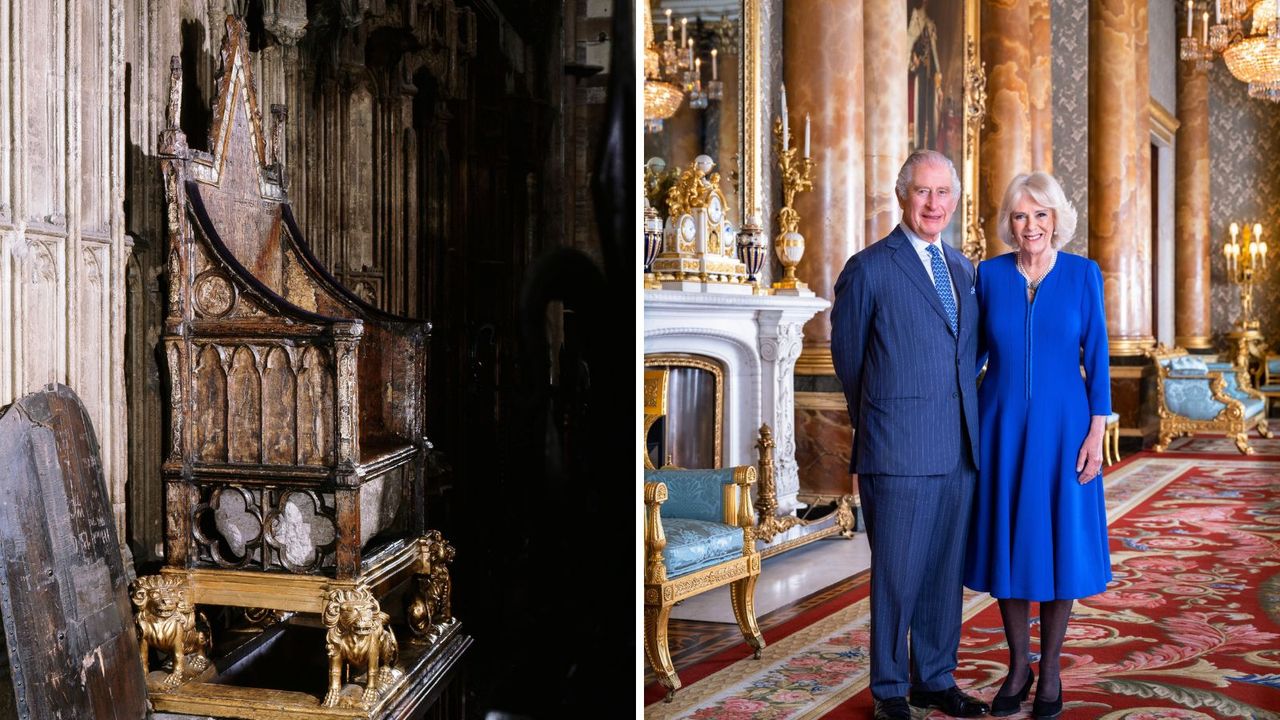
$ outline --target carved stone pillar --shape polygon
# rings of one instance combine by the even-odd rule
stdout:
[[[1142,148],[1149,143],[1146,83],[1139,83],[1136,72],[1119,72],[1115,69],[1146,67],[1146,45],[1136,37],[1145,34],[1146,2],[1120,3],[1091,0],[1089,44],[1089,255],[1100,264],[1104,281],[1104,301],[1112,356],[1136,356],[1153,344],[1149,278],[1150,266],[1149,236],[1139,228],[1149,224],[1151,218],[1142,216],[1139,195],[1144,183],[1138,175],[1142,167]]]
[[[898,222],[901,210],[894,191],[897,174],[907,156],[907,84],[910,50],[909,39],[904,30],[907,26],[906,4],[897,0],[863,0],[863,16],[872,20],[864,25],[863,52],[865,67],[875,69],[864,77],[865,166],[866,220],[866,239],[867,245],[886,236]]]
[[[981,23],[981,56],[987,67],[987,110],[980,141],[979,190],[979,211],[984,221],[987,258],[1010,250],[1001,241],[996,230],[998,210],[1008,184],[1017,174],[1026,172],[1032,165],[1031,101],[1028,86],[1030,72],[1031,16],[1027,0],[983,0]]]
[[[806,249],[797,274],[817,296],[833,301],[835,281],[849,256],[863,247],[864,215],[864,154],[862,0],[833,3],[816,0],[794,0],[786,6],[784,34],[786,77],[794,142],[803,143],[803,120],[806,113],[812,114],[813,191],[797,195],[796,208],[801,217]],[[829,311],[823,310],[804,327],[804,359],[818,371],[834,374],[830,352],[831,331]]]
[[[1180,127],[1177,135],[1175,192],[1176,220],[1175,281],[1175,341],[1177,345],[1193,350],[1211,349],[1210,270],[1210,191],[1208,93],[1208,77],[1205,71],[1196,69],[1193,63],[1178,62],[1177,111]]]
[[[1030,105],[1031,141],[1031,170],[1053,173],[1052,50],[1050,0],[1029,0],[1030,31],[1030,67],[1028,91]]]

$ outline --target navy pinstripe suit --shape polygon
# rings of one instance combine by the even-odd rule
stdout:
[[[842,383],[855,436],[849,471],[858,473],[860,499],[871,549],[871,691],[875,698],[906,696],[909,689],[941,690],[953,685],[961,617],[963,556],[978,455],[975,368],[978,321],[973,266],[957,249],[942,247],[958,303],[957,331],[953,334],[934,285],[901,227],[850,258],[836,283],[832,319],[832,351],[835,370]]]

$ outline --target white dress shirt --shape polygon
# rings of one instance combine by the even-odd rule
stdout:
[[[900,223],[898,227],[903,231],[922,263],[931,283],[936,286],[936,281],[933,275],[932,262],[931,256],[927,248],[931,244],[921,238],[903,223]],[[948,269],[947,287],[951,290],[952,296],[958,307],[959,303],[954,284],[950,277]],[[940,236],[936,242],[945,266],[946,260],[945,251],[942,247]]]

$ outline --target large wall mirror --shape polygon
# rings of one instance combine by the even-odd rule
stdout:
[[[661,95],[670,114],[662,118],[646,118],[644,138],[646,193],[664,217],[665,189],[680,169],[688,168],[698,155],[707,155],[714,161],[728,208],[727,216],[734,227],[741,227],[748,215],[759,215],[759,59],[758,55],[759,11],[756,0],[646,0],[652,34],[645,34],[654,52],[645,61],[646,106],[652,97]]]
[[[707,357],[683,353],[647,354],[644,361],[645,420],[643,450],[646,467],[720,468],[722,463],[724,415],[724,368],[718,361]]]

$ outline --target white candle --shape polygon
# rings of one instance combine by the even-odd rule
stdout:
[[[810,114],[806,111],[805,124],[805,129],[804,150],[803,155],[807,160],[810,156]]]
[[[696,58],[694,64],[695,72],[694,70],[695,86],[696,88],[700,88],[701,80],[701,58]]]
[[[694,52],[693,41],[691,38],[687,40],[688,64],[691,68],[694,60]]]
[[[673,41],[673,31],[672,10],[669,8],[664,11],[666,16],[667,32],[666,41]],[[1190,0],[1189,1],[1190,6]]]
[[[1215,22],[1219,24],[1222,22],[1221,8],[1220,6],[1221,0],[1215,0]]]
[[[1238,223],[1232,222],[1229,227],[1229,231],[1231,235],[1232,239],[1232,244],[1234,244],[1236,236],[1239,232]]]
[[[785,83],[781,83],[781,97],[782,131],[783,151],[789,149],[789,122],[785,87]]]
[[[716,48],[712,48],[710,52],[711,58],[711,78],[713,81],[718,80],[717,63],[717,56],[718,52]]]
[[[681,43],[682,45],[686,44],[687,23],[688,19],[687,17],[681,19]]]
[[[1205,11],[1202,16],[1203,20],[1202,31],[1203,36],[1202,41],[1205,46],[1207,46],[1208,40],[1208,33],[1209,15],[1208,11]]]
[[[1186,37],[1192,37],[1193,9],[1193,0],[1187,0],[1187,24]],[[671,11],[668,8],[667,12],[668,18],[668,22],[670,22],[670,15]],[[668,26],[668,39],[670,39],[670,23]]]

